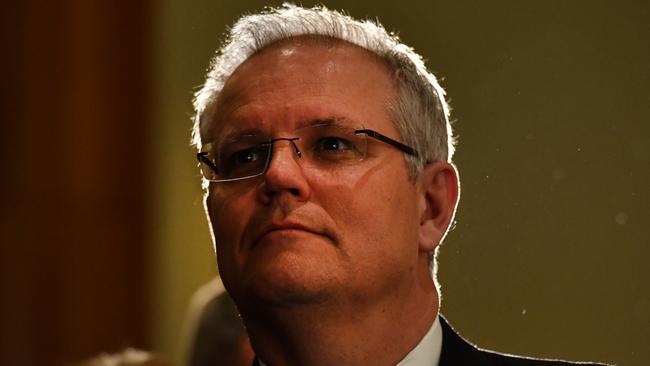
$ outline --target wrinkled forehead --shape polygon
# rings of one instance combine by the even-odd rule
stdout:
[[[270,69],[282,66],[289,62],[298,63],[311,54],[318,53],[323,61],[328,58],[334,58],[337,53],[348,51],[359,53],[368,58],[368,62],[380,62],[380,57],[365,49],[345,41],[329,37],[311,35],[290,38],[275,42],[254,53],[238,66],[232,74],[226,80],[217,100],[217,104],[221,107],[227,105],[230,100],[239,96],[243,87],[249,87],[250,85],[238,83],[245,73],[260,73],[265,69]],[[314,72],[319,68],[335,68],[336,64],[332,62],[317,63],[312,60],[310,66]],[[307,52],[297,52],[306,48]],[[258,61],[264,59],[263,64]]]
[[[300,63],[300,58],[316,53],[323,55],[322,60],[346,52],[346,54],[355,53],[365,59],[368,64],[380,65],[388,75],[394,74],[394,70],[384,58],[366,49],[343,40],[330,37],[313,35],[305,35],[291,38],[272,43],[253,54],[240,64],[226,80],[223,87],[207,108],[202,118],[201,135],[203,141],[209,140],[211,136],[217,136],[225,125],[223,117],[232,113],[246,97],[246,91],[259,87],[265,81],[260,78],[250,78],[250,75],[261,74],[265,71],[285,65],[289,62]],[[327,71],[334,71],[338,64],[334,62],[310,62],[315,74],[320,69],[327,69]],[[297,52],[308,48],[311,52]],[[342,62],[354,62],[350,58]],[[396,83],[390,87],[395,90]],[[263,57],[264,62],[260,62]]]

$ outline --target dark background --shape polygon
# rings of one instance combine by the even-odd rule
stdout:
[[[448,92],[459,143],[455,161],[461,174],[462,194],[455,229],[449,234],[440,256],[440,278],[443,288],[443,312],[461,333],[484,348],[535,356],[604,361],[633,366],[645,366],[650,358],[650,228],[650,146],[650,3],[646,1],[514,1],[326,2],[329,7],[348,10],[355,17],[378,19],[424,56]],[[57,2],[8,2],[1,13],[3,75],[0,159],[0,365],[57,365],[129,346],[154,349],[173,360],[181,360],[184,309],[194,289],[215,274],[213,254],[200,204],[200,188],[189,142],[191,98],[226,27],[241,14],[276,2],[246,1],[232,2],[167,0],[130,2],[65,0]]]

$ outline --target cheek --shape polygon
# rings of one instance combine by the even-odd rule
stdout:
[[[326,211],[333,217],[348,246],[344,249],[349,252],[351,257],[358,257],[362,256],[368,259],[378,259],[382,257],[391,257],[396,259],[393,252],[398,249],[406,255],[415,258],[417,254],[417,230],[419,219],[417,214],[415,188],[406,177],[402,180],[397,180],[393,173],[388,176],[376,173],[369,176],[361,176],[356,179],[343,180],[328,189],[323,204]],[[403,247],[409,243],[413,243],[413,251]]]
[[[246,205],[246,196],[235,195],[231,194],[225,194],[216,189],[212,189],[207,199],[207,203],[208,211],[214,234],[218,254],[222,255],[235,251],[240,241],[245,223],[247,222],[246,218],[249,213],[248,209],[250,205]]]

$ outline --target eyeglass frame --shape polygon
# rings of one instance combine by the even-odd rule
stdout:
[[[291,138],[273,138],[261,144],[262,145],[269,144],[270,148],[268,159],[263,170],[259,173],[254,175],[242,177],[219,180],[211,180],[207,178],[202,174],[203,178],[210,182],[223,183],[255,178],[264,175],[267,171],[270,164],[269,163],[273,153],[273,143],[279,141],[289,141],[298,157],[302,159],[302,153],[295,143],[294,141],[300,140],[299,136]],[[411,147],[371,129],[361,129],[357,130],[353,130],[354,134],[364,134],[379,141],[390,145],[411,156],[418,157],[419,155],[418,151]],[[212,170],[216,172],[218,170],[211,161],[207,158],[208,152],[198,152],[196,155],[199,164],[204,163]]]

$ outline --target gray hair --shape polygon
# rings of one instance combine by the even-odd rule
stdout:
[[[367,50],[383,59],[394,71],[394,77],[397,83],[397,97],[390,109],[396,127],[405,143],[418,151],[420,156],[405,155],[410,175],[413,180],[426,164],[435,161],[451,161],[454,150],[454,141],[449,118],[449,107],[444,97],[445,93],[434,75],[427,70],[421,56],[408,46],[402,43],[396,35],[390,34],[377,22],[356,20],[347,15],[319,6],[308,9],[286,3],[277,8],[269,8],[260,14],[248,15],[239,19],[230,30],[227,40],[217,53],[212,62],[204,85],[195,95],[194,105],[195,111],[193,137],[192,142],[199,150],[205,141],[209,127],[207,123],[215,113],[216,100],[226,81],[239,66],[250,57],[271,44],[288,39],[303,36],[318,36],[335,39],[350,43]]]

